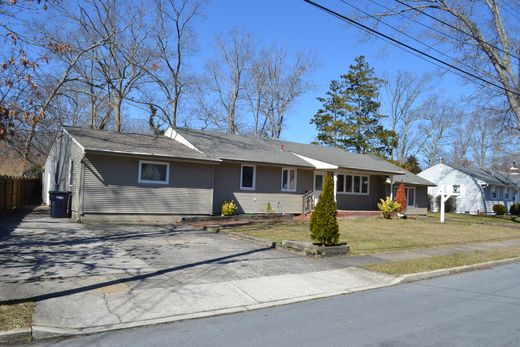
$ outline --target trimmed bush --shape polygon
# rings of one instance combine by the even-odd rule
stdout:
[[[238,212],[238,208],[237,204],[233,201],[224,201],[223,205],[222,203],[221,212],[222,216],[233,216],[237,214]]]
[[[394,201],[400,205],[398,212],[405,212],[407,208],[406,191],[403,183],[400,183],[398,187]]]
[[[380,203],[377,204],[377,206],[382,215],[385,219],[391,219],[394,213],[398,212],[400,208],[400,204],[395,201],[393,201],[389,196],[385,199],[387,200],[380,199]]]
[[[334,245],[338,243],[339,239],[339,227],[337,222],[336,213],[337,208],[334,198],[334,186],[332,177],[326,175],[323,189],[319,196],[318,202],[313,212],[312,211],[310,226],[311,239],[322,245]]]
[[[510,213],[511,215],[520,216],[520,203],[514,203],[510,208]]]
[[[496,204],[494,205],[493,206],[493,211],[494,211],[496,215],[505,215],[507,210],[505,206],[501,204]]]

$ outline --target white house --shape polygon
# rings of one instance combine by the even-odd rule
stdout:
[[[425,170],[418,174],[419,176],[437,184],[437,187],[428,187],[428,193],[434,201],[439,194],[439,190],[444,187],[446,190],[458,193],[456,207],[456,213],[485,214],[494,214],[492,207],[496,204],[500,204],[505,205],[508,211],[511,205],[516,202],[520,201],[520,185],[506,175],[489,170],[462,167],[440,163]],[[434,210],[439,208],[433,203]]]

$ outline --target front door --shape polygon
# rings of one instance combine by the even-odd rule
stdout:
[[[324,181],[326,173],[325,172],[315,171],[314,176],[314,207],[317,204],[319,196],[323,188]]]

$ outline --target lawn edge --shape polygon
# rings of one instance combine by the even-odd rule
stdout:
[[[19,328],[7,330],[4,330],[0,331],[0,344],[7,343],[26,341],[30,341],[32,337],[32,329],[33,328],[30,327],[26,328]]]
[[[520,262],[520,257],[512,257],[514,258],[509,258],[468,265],[461,266],[457,267],[447,268],[423,272],[413,273],[401,275],[397,277],[399,284],[409,283],[418,281],[428,279],[465,272],[467,272],[484,269],[496,266],[512,263]]]
[[[31,331],[33,340],[49,339],[63,337],[68,337],[93,334],[96,333],[162,324],[195,319],[205,318],[249,311],[297,303],[359,292],[429,279],[447,275],[489,268],[510,263],[520,262],[520,257],[516,257],[458,267],[442,269],[425,272],[397,276],[391,280],[377,285],[362,286],[348,290],[335,291],[327,293],[310,295],[279,300],[265,302],[254,304],[186,314],[170,316],[139,321],[91,327],[79,328],[60,328],[48,326],[43,326],[33,325]],[[363,269],[367,271],[371,270]]]

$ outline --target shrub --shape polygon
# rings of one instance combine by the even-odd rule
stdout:
[[[271,214],[275,212],[274,211],[271,204],[270,203],[269,201],[266,206],[266,212],[267,214]]]
[[[389,197],[387,197],[386,200],[380,199],[380,203],[377,204],[378,208],[382,214],[382,216],[386,219],[391,219],[393,214],[398,211],[399,211],[400,207],[400,204],[395,201],[394,201]]]
[[[238,208],[237,204],[233,201],[224,201],[223,205],[222,203],[221,212],[222,216],[232,216],[237,214],[238,212]]]
[[[311,239],[323,245],[333,245],[338,243],[339,239],[339,228],[336,216],[336,203],[334,199],[334,186],[332,177],[326,176],[323,189],[319,196],[318,202],[311,216],[310,229],[311,235]]]
[[[405,188],[403,183],[400,183],[398,187],[394,201],[400,205],[398,212],[405,212],[406,210],[407,203],[406,196]]]
[[[520,203],[514,203],[510,208],[510,214],[513,215],[520,216]]]
[[[445,212],[447,213],[451,213],[456,212],[457,204],[457,198],[451,195],[445,203]],[[441,195],[437,196],[435,200],[438,211],[440,212],[441,202]]]
[[[501,204],[496,204],[494,205],[493,206],[493,211],[494,211],[496,215],[505,215],[507,210],[505,206]]]

